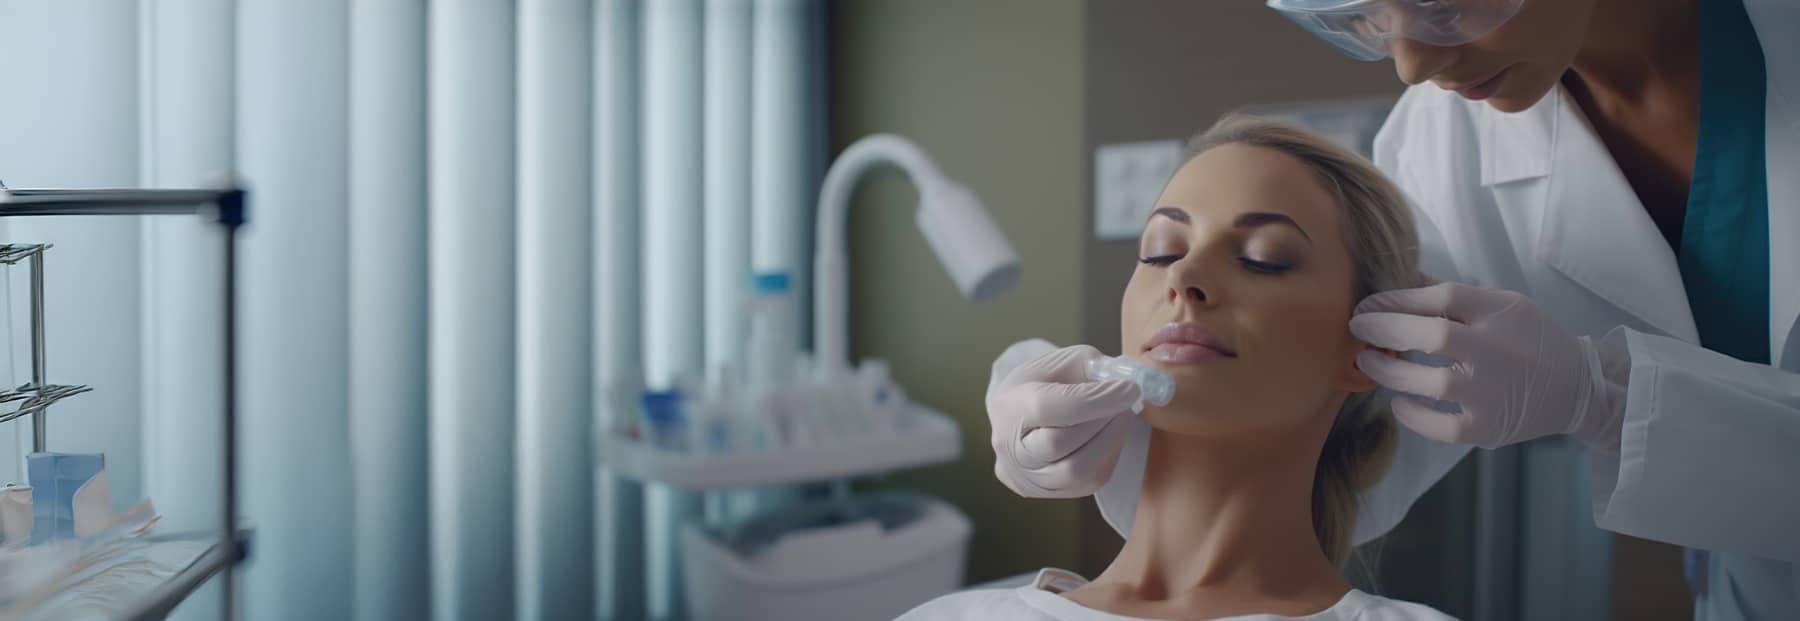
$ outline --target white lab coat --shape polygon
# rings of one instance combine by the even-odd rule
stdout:
[[[1709,581],[1711,593],[1734,592],[1736,597],[1709,597],[1700,602],[1702,618],[1800,619],[1800,367],[1800,95],[1800,3],[1784,0],[1743,0],[1763,46],[1767,74],[1766,139],[1770,242],[1770,349],[1774,367],[1745,363],[1700,347],[1674,254],[1574,101],[1560,87],[1529,110],[1509,115],[1426,84],[1405,92],[1375,141],[1375,162],[1414,200],[1421,231],[1422,268],[1438,277],[1526,293],[1573,334],[1592,335],[1629,351],[1631,365],[1619,456],[1596,455],[1592,465],[1594,512],[1599,527],[1621,533],[1713,551]],[[1396,526],[1412,503],[1468,452],[1469,446],[1441,444],[1403,430],[1396,462],[1378,486],[1366,492],[1355,535],[1358,542],[1374,538]],[[1127,535],[1143,473],[1149,428],[1137,418],[1113,477],[1096,495],[1107,521]]]

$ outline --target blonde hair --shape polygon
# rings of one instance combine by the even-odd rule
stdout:
[[[1425,285],[1417,266],[1417,239],[1414,223],[1403,194],[1367,160],[1316,135],[1289,124],[1247,115],[1229,114],[1188,143],[1188,159],[1221,145],[1238,144],[1272,149],[1291,156],[1310,169],[1345,211],[1345,241],[1354,263],[1353,302],[1380,291]],[[1359,502],[1358,493],[1378,481],[1392,462],[1398,434],[1391,411],[1370,392],[1351,394],[1341,406],[1318,458],[1312,492],[1312,521],[1321,549],[1334,565],[1342,566],[1349,555]]]

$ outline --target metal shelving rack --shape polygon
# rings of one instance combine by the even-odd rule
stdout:
[[[43,316],[44,254],[51,246],[47,244],[0,244],[0,264],[15,265],[20,261],[28,261],[30,276],[30,297],[32,374],[32,382],[0,393],[0,404],[23,401],[15,411],[0,413],[0,422],[8,422],[28,415],[32,418],[33,438],[33,453],[47,451],[46,419],[48,407],[61,399],[92,390],[86,386],[47,385],[45,374],[45,342]]]
[[[220,189],[9,189],[0,183],[0,217],[69,216],[196,215],[218,226],[222,243],[223,336],[222,503],[221,525],[216,543],[189,566],[148,594],[125,618],[136,619],[160,619],[215,574],[222,581],[225,618],[236,618],[232,570],[246,558],[247,532],[238,530],[237,468],[236,327],[236,236],[246,217],[246,191],[236,187]],[[43,290],[43,258],[49,244],[23,245],[0,245],[0,264],[12,265],[24,259],[30,267],[33,371],[31,383],[0,393],[0,404],[21,402],[17,409],[0,413],[0,423],[30,416],[33,422],[33,450],[40,453],[47,448],[47,408],[57,401],[90,390],[87,386],[52,385],[45,382]]]

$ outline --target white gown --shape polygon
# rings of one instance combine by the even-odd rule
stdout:
[[[1055,569],[1040,570],[1032,584],[1010,589],[978,589],[958,592],[929,601],[899,617],[897,621],[1148,621],[1140,618],[1117,615],[1088,608],[1058,594],[1077,587],[1087,582],[1071,572]],[[1445,621],[1453,618],[1427,606],[1380,597],[1352,589],[1335,604],[1326,610],[1300,617],[1260,614],[1232,616],[1217,621]]]

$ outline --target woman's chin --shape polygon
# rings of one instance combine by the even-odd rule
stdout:
[[[1229,412],[1218,408],[1218,404],[1190,403],[1180,398],[1178,389],[1176,399],[1166,406],[1158,406],[1146,404],[1139,416],[1154,429],[1165,432],[1198,436],[1222,434],[1241,426],[1241,422],[1231,420],[1232,416]]]
[[[1165,406],[1145,405],[1138,416],[1156,430],[1185,436],[1246,438],[1270,432],[1283,433],[1290,427],[1308,424],[1309,416],[1281,414],[1285,412],[1311,411],[1316,408],[1287,403],[1279,397],[1244,389],[1230,390],[1220,386],[1210,388],[1203,383],[1178,381],[1174,398]]]

